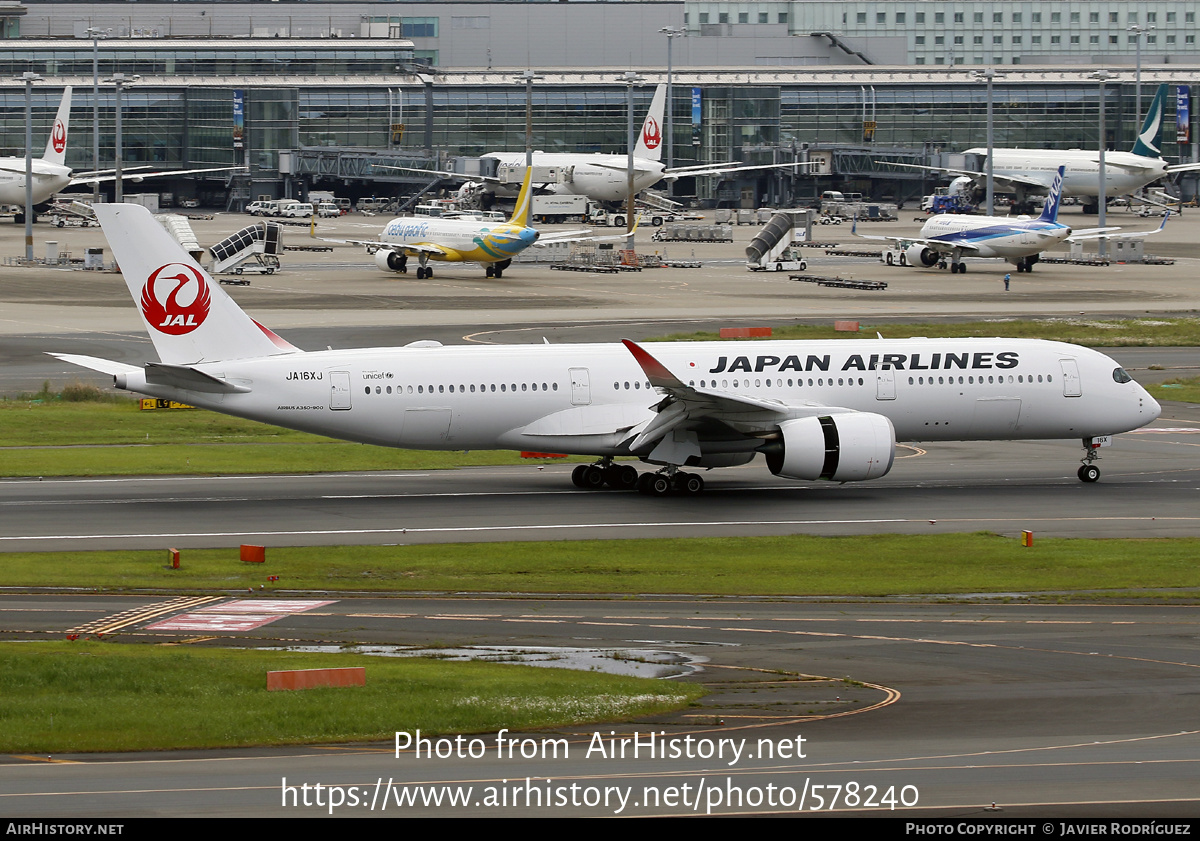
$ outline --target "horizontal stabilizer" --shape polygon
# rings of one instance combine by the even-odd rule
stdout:
[[[156,363],[147,363],[145,370],[147,384],[173,387],[194,392],[209,393],[248,393],[250,388],[232,383],[219,377],[208,374],[193,367],[187,366]]]
[[[122,363],[84,355],[49,353],[47,354],[65,362],[110,375],[127,374],[140,371],[140,368]]]

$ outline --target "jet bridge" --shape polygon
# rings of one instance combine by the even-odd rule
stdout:
[[[273,222],[260,222],[243,229],[208,249],[214,259],[208,270],[213,274],[232,273],[243,274],[245,262],[255,261],[256,265],[250,268],[266,274],[272,274],[280,265],[279,256],[283,249],[280,224]]]

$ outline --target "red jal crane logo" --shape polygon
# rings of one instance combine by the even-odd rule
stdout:
[[[171,262],[152,273],[143,288],[140,304],[142,312],[148,324],[161,333],[172,335],[184,335],[198,328],[204,321],[210,309],[210,292],[203,274],[194,267]],[[164,301],[160,301],[157,290],[159,280],[175,284]],[[186,287],[190,293],[190,303],[180,303],[180,295]],[[194,283],[196,289],[190,290]]]
[[[661,133],[659,125],[654,119],[651,118],[646,121],[642,137],[644,145],[651,150],[658,148],[661,142]]]
[[[67,131],[65,125],[60,121],[56,121],[53,127],[51,138],[52,138],[52,147],[56,153],[62,153],[66,147]]]

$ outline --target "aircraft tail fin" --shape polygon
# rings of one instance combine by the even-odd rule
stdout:
[[[66,86],[46,145],[43,160],[53,164],[64,165],[68,134],[72,92],[71,86]]]
[[[528,227],[530,223],[532,190],[531,183],[532,168],[526,168],[523,184],[519,193],[513,213],[509,220],[510,224]]]
[[[1161,158],[1163,123],[1167,90],[1165,82],[1159,86],[1147,112],[1144,123],[1132,149],[1133,154],[1149,158]]]
[[[1053,181],[1039,221],[1048,222],[1056,222],[1063,190],[1064,172],[1065,167],[1060,165]]]
[[[94,210],[161,361],[169,365],[189,365],[197,363],[252,358],[298,352],[296,348],[248,316],[153,217],[147,208],[130,204],[96,204]]]
[[[666,90],[666,84],[661,84],[657,86],[648,112],[635,147],[634,156],[657,161],[661,160],[664,140],[664,121]]]

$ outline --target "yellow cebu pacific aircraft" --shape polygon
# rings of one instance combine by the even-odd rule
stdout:
[[[434,277],[431,261],[457,263],[478,263],[484,267],[487,277],[500,278],[518,253],[536,244],[571,242],[598,239],[615,239],[620,237],[594,237],[587,231],[561,232],[544,239],[529,225],[531,189],[528,171],[509,222],[484,221],[476,218],[399,217],[387,222],[378,241],[342,241],[366,247],[380,268],[407,274],[407,258],[416,257],[419,262],[416,274],[418,280]]]

